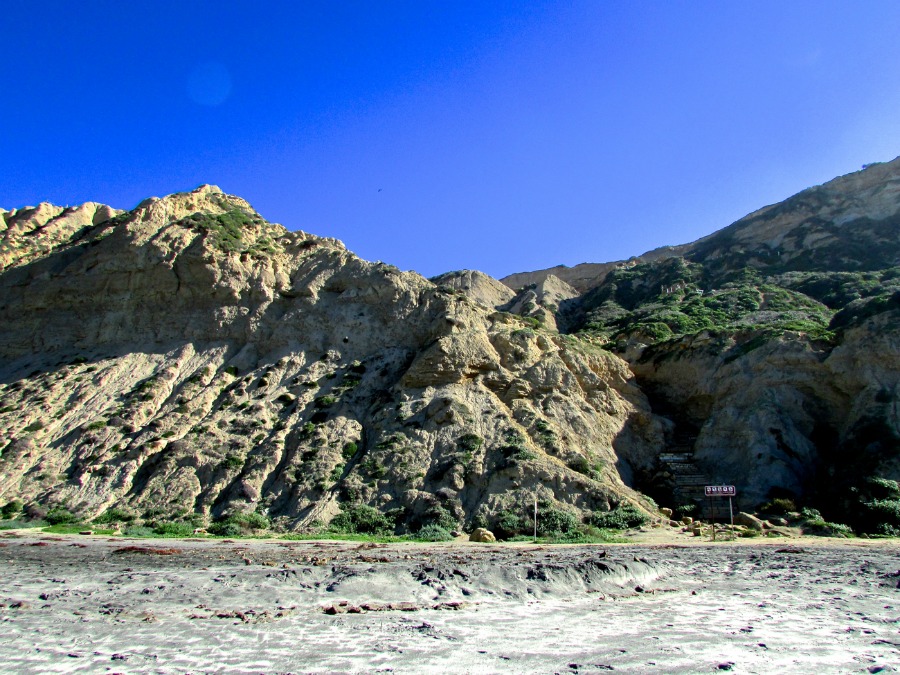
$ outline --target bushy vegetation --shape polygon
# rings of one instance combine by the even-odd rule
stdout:
[[[181,221],[186,226],[208,231],[213,245],[220,250],[228,252],[248,253],[254,255],[261,255],[278,252],[279,246],[264,232],[265,221],[259,217],[238,208],[234,208],[224,213],[216,215],[198,212],[191,215]],[[255,229],[258,235],[252,244],[248,244],[244,237],[245,231],[251,228]]]
[[[358,534],[388,534],[393,532],[396,526],[395,519],[373,507],[362,504],[342,505],[342,512],[336,516],[331,522],[328,529],[335,533]]]
[[[0,515],[4,519],[12,519],[22,511],[23,506],[23,502],[17,499],[13,499],[2,507],[0,510]]]
[[[799,511],[798,507],[793,499],[781,497],[779,498],[774,498],[764,504],[760,508],[761,512],[769,515],[780,516]]]
[[[620,530],[640,527],[648,522],[648,516],[631,504],[625,503],[607,512],[597,512],[592,515],[591,520],[591,524],[598,528],[609,529],[616,529]]]
[[[900,486],[897,481],[875,476],[869,478],[859,487],[855,489],[854,494],[858,497],[857,510],[853,519],[858,530],[871,534],[890,536],[900,536]]]
[[[551,506],[539,504],[537,524],[537,531],[539,536],[546,537],[558,537],[573,533],[579,530],[580,522],[578,518],[571,512]]]
[[[151,529],[154,534],[165,537],[184,537],[191,536],[194,532],[194,526],[186,522],[161,522]]]
[[[422,527],[415,535],[415,539],[420,541],[431,542],[450,541],[454,539],[450,531],[436,524],[429,524]]]
[[[41,519],[22,518],[20,517],[0,522],[0,530],[23,529],[39,528],[47,526],[47,522]]]
[[[67,524],[79,522],[79,518],[67,509],[59,507],[56,507],[49,510],[44,518],[48,523],[52,525]]]
[[[767,331],[768,340],[786,331],[803,332],[816,339],[833,339],[832,316],[843,304],[830,304],[875,292],[875,278],[859,278],[847,272],[840,281],[843,291],[834,290],[830,293],[822,287],[830,285],[810,272],[765,277],[757,270],[748,266],[726,274],[679,257],[613,270],[600,286],[586,295],[581,331],[607,339],[613,347],[619,341],[634,337],[649,345],[705,330],[715,332],[746,330]]]
[[[595,480],[601,480],[605,464],[602,460],[589,459],[583,456],[577,456],[566,463],[572,469]]]
[[[805,534],[834,537],[852,537],[854,534],[853,529],[848,525],[826,521],[818,510],[809,508],[801,509],[802,529]]]
[[[627,505],[603,515],[615,514],[605,519],[596,514],[589,523],[582,523],[575,514],[548,501],[542,501],[538,503],[537,537],[547,543],[585,543],[593,541],[603,542],[615,540],[615,535],[611,531],[636,527],[646,522],[647,517],[632,506]],[[532,509],[512,510],[508,509],[499,513],[492,523],[486,523],[499,539],[508,540],[531,539],[534,535],[534,517]]]
[[[113,507],[108,509],[102,514],[93,520],[93,523],[98,524],[106,524],[118,522],[127,523],[133,522],[136,518],[135,514],[125,510]]]
[[[698,505],[694,503],[684,503],[677,506],[673,509],[673,517],[678,520],[680,520],[686,517],[695,517],[699,510]]]
[[[271,526],[269,519],[263,515],[255,512],[243,512],[233,514],[220,518],[208,528],[208,533],[218,536],[231,537],[248,536],[260,531],[268,530]]]

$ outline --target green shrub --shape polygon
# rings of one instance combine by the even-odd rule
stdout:
[[[594,513],[591,518],[591,524],[599,528],[624,530],[639,527],[648,522],[648,517],[633,505],[626,503],[608,512],[602,512]]]
[[[900,528],[891,525],[886,523],[879,523],[875,528],[875,533],[883,536],[896,537],[900,537]]]
[[[336,482],[340,480],[343,474],[345,468],[345,464],[339,463],[333,467],[329,475],[329,479],[333,482]]]
[[[316,398],[314,402],[315,407],[321,409],[330,407],[336,403],[337,399],[336,397],[328,395]]]
[[[892,528],[896,529],[900,527],[900,499],[877,499],[863,503],[863,517],[865,522],[870,525],[866,529],[878,532]]]
[[[43,429],[44,425],[42,421],[36,420],[30,424],[25,427],[23,431],[28,432],[34,432]]]
[[[362,533],[373,534],[388,534],[394,531],[396,525],[394,519],[374,508],[367,505],[355,504],[342,507],[343,511],[334,518],[329,525],[329,530],[338,533],[358,534]]]
[[[781,515],[798,511],[797,506],[793,500],[788,498],[774,498],[761,507],[762,512],[774,515]]]
[[[686,517],[694,517],[699,509],[696,503],[686,503],[676,506],[673,510],[673,515],[675,519],[680,520]]]
[[[218,536],[231,538],[234,537],[239,537],[244,534],[244,530],[237,523],[229,521],[222,521],[224,522],[215,523],[208,528],[208,532],[213,535]]]
[[[23,507],[23,501],[16,499],[9,502],[0,509],[0,515],[4,519],[10,519],[21,512]]]
[[[805,507],[801,510],[800,515],[801,519],[805,521],[822,521],[824,520],[821,513],[816,509]]]
[[[102,429],[107,426],[107,422],[104,420],[98,420],[91,423],[85,428],[90,431]]]
[[[246,535],[256,531],[270,529],[271,523],[267,517],[261,514],[254,512],[243,512],[230,515],[220,519],[208,528],[208,532],[217,536],[234,537]]]
[[[821,536],[842,537],[842,538],[851,537],[854,535],[852,528],[843,524],[828,522],[821,519],[811,519],[805,521],[802,526],[803,534],[808,534]]]
[[[536,459],[537,455],[532,451],[521,445],[515,444],[501,446],[500,451],[504,457],[510,460],[526,461]]]
[[[463,451],[475,453],[483,444],[483,439],[478,435],[469,433],[462,436],[457,440],[458,447]]]
[[[358,451],[358,445],[354,442],[347,442],[343,447],[342,452],[342,456],[345,461],[349,461]]]
[[[415,538],[421,541],[436,542],[454,540],[451,532],[439,525],[433,524],[429,524],[424,526],[416,533]]]
[[[243,467],[244,463],[244,459],[238,455],[228,455],[222,460],[221,465],[223,468],[231,470],[236,469]]]
[[[499,513],[496,522],[492,528],[497,536],[503,539],[508,539],[516,535],[524,533],[530,530],[531,524],[528,520],[511,510],[504,510]]]
[[[230,515],[223,520],[235,523],[247,530],[259,530],[268,529],[271,525],[269,519],[265,516],[259,513],[253,512],[243,512]]]
[[[108,509],[102,514],[93,520],[92,522],[96,524],[104,524],[116,522],[131,522],[135,519],[135,515],[125,510],[113,507],[113,508]]]
[[[16,518],[0,523],[0,530],[22,529],[29,528],[39,528],[47,525],[46,521],[39,519],[32,519]]]
[[[190,523],[180,522],[164,522],[156,524],[153,528],[153,533],[160,536],[171,537],[184,537],[193,535],[194,527]]]
[[[569,533],[578,530],[580,524],[575,515],[567,511],[550,507],[542,507],[539,504],[537,530],[539,536],[556,536]]]
[[[897,481],[878,477],[870,477],[867,482],[870,494],[876,499],[900,499],[900,486]]]
[[[123,531],[123,536],[134,537],[142,537],[142,538],[155,536],[154,529],[146,526],[130,526]]]
[[[363,463],[362,468],[370,474],[374,479],[382,479],[387,473],[387,469],[379,462],[373,458],[370,458]]]
[[[673,336],[673,332],[667,324],[662,322],[651,322],[639,325],[641,330],[645,336],[656,342],[667,340]]]
[[[424,525],[436,525],[447,530],[452,530],[457,528],[459,523],[455,517],[443,506],[436,504],[430,506],[424,513],[422,520]]]
[[[76,523],[80,520],[76,515],[65,509],[60,507],[56,507],[47,512],[45,520],[52,525]]]

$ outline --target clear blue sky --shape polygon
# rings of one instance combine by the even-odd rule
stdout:
[[[571,1],[253,2],[3,0],[0,49],[0,206],[8,209],[45,201],[69,205],[90,200],[130,209],[142,199],[213,183],[246,199],[266,218],[293,228],[342,239],[355,253],[429,275],[472,267],[496,276],[555,265],[626,258],[664,244],[684,243],[714,231],[757,208],[870,162],[890,160],[900,153],[900,2]]]

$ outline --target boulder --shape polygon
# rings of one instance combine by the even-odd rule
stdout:
[[[746,527],[760,532],[763,531],[764,527],[763,521],[756,517],[745,512],[740,512],[734,516],[734,524]]]
[[[469,542],[478,542],[485,543],[496,542],[496,537],[492,532],[484,528],[477,528],[469,535]]]

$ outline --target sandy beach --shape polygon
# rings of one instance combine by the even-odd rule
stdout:
[[[578,546],[466,544],[374,544],[261,540],[139,540],[17,532],[0,537],[0,626],[0,673],[372,673],[591,673],[608,672],[861,673],[892,672],[900,667],[900,546],[894,541],[787,539],[711,543],[650,533],[630,544]]]

